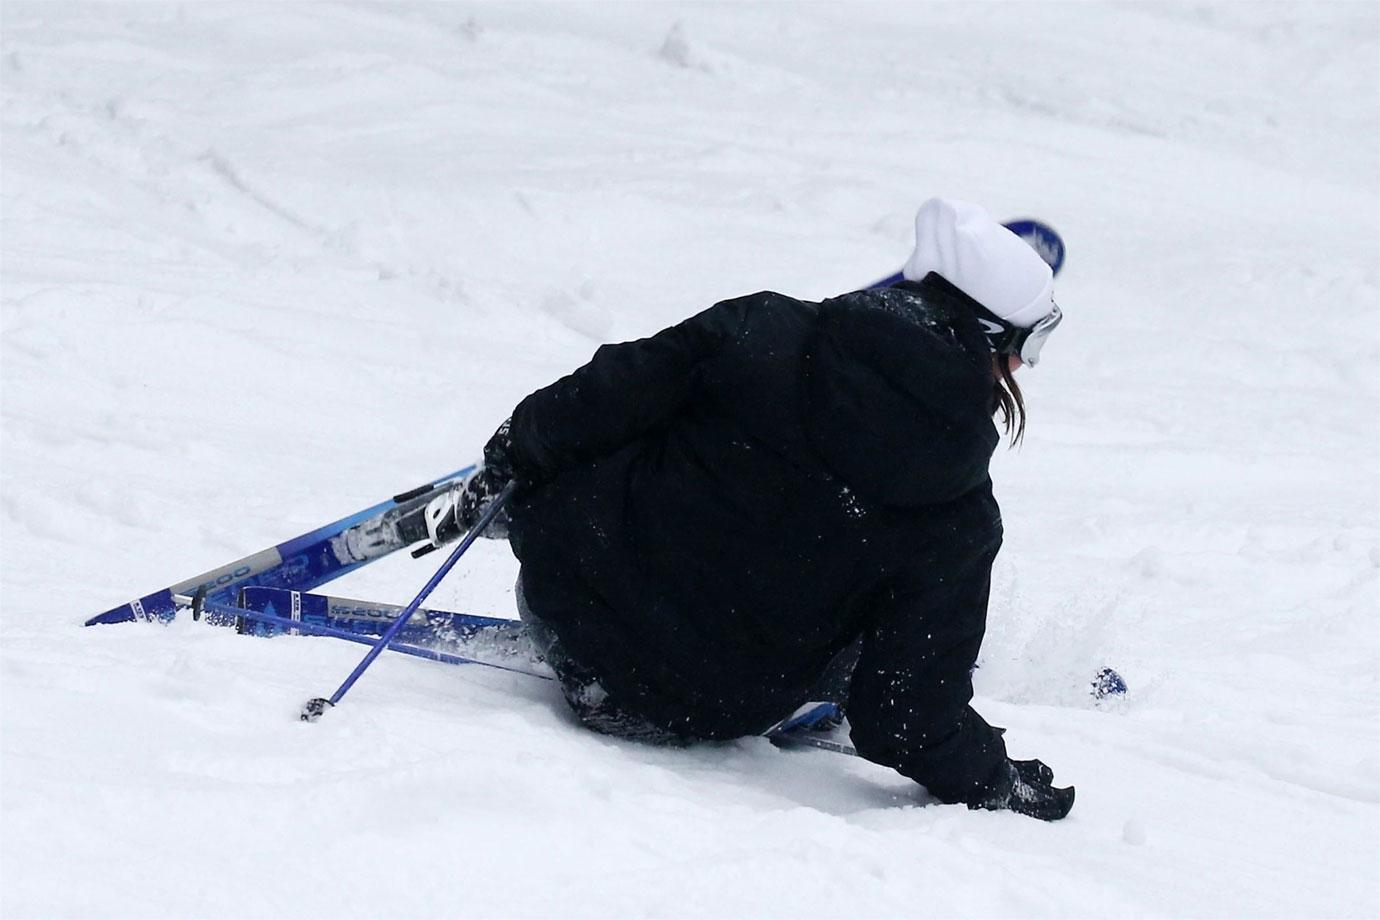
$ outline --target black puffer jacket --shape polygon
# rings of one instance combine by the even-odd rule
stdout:
[[[815,305],[768,292],[727,301],[646,340],[601,347],[585,367],[524,399],[511,417],[512,450],[520,477],[533,484],[512,508],[511,537],[531,609],[553,627],[572,657],[591,669],[620,705],[688,737],[729,738],[762,731],[801,703],[830,659],[860,635],[864,640],[847,707],[855,745],[868,759],[896,768],[945,801],[975,801],[1006,754],[1001,738],[970,708],[970,671],[984,633],[990,567],[1001,541],[1001,522],[986,470],[998,438],[992,420],[994,389],[986,341],[961,292],[933,274],[921,283],[847,295]]]

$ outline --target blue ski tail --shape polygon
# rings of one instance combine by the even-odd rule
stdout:
[[[205,599],[222,604],[233,604],[236,590],[247,585],[310,590],[405,547],[389,531],[388,522],[427,503],[436,495],[476,469],[472,464],[442,478],[251,555],[118,606],[86,620],[85,625],[154,620],[167,621],[176,616],[179,596],[192,596],[203,591]]]

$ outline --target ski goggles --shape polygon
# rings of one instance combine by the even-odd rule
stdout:
[[[1034,366],[1038,363],[1044,343],[1062,320],[1062,312],[1056,304],[1050,313],[1032,326],[1027,328],[1013,325],[977,304],[978,318],[988,338],[992,352],[1005,355],[1017,355],[1024,365]]]

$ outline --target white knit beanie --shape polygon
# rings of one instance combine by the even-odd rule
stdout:
[[[901,272],[906,280],[917,281],[934,271],[1001,318],[1019,327],[1028,328],[1053,311],[1053,274],[1050,268],[1026,242],[996,221],[980,206],[952,199],[934,198],[921,205],[916,217],[916,248]]]

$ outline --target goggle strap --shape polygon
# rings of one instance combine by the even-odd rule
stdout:
[[[1026,340],[1033,330],[1016,326],[996,315],[972,298],[968,298],[969,304],[978,318],[988,339],[992,352],[999,354],[1019,355]]]
[[[1002,319],[937,272],[929,272],[922,281],[936,285],[958,299],[976,315],[988,340],[992,352],[1003,354],[1019,354],[1022,347],[1031,330],[1020,328]]]

